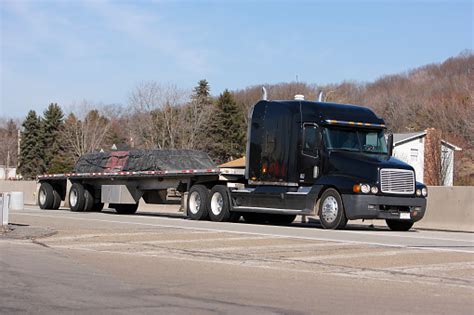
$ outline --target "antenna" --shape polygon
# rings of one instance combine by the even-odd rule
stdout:
[[[324,94],[322,90],[321,90],[318,96],[318,102],[322,102],[323,100],[323,98]]]
[[[265,87],[263,85],[262,87],[262,100],[267,100],[267,91]]]

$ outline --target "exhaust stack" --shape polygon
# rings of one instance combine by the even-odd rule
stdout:
[[[267,91],[265,87],[263,85],[262,87],[262,95],[261,99],[263,100],[267,100]]]
[[[318,102],[322,102],[323,101],[323,97],[324,95],[323,91],[320,91],[319,95],[318,96]]]

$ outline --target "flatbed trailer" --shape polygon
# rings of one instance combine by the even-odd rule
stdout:
[[[195,220],[236,221],[243,217],[246,222],[287,224],[292,222],[297,215],[319,216],[322,227],[329,229],[343,229],[349,219],[384,219],[392,230],[405,231],[410,229],[415,222],[422,219],[425,213],[427,190],[426,186],[417,181],[414,168],[392,156],[393,136],[387,133],[385,122],[368,108],[352,105],[307,101],[300,96],[291,101],[267,101],[265,91],[263,99],[253,106],[249,114],[249,120],[245,166],[201,169],[194,168],[127,171],[121,170],[115,171],[44,175],[37,178],[41,184],[38,199],[41,209],[56,209],[66,197],[67,182],[71,183],[69,204],[72,211],[101,210],[106,202],[119,213],[130,214],[136,211],[141,197],[147,203],[165,203],[167,189],[173,188],[185,195],[182,199],[187,217]],[[175,159],[184,165],[191,164],[192,155],[176,155],[167,160]],[[202,152],[194,154],[204,159],[209,156]],[[166,156],[156,150],[157,155]]]

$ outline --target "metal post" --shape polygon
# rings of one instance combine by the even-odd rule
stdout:
[[[0,217],[2,224],[2,226],[7,226],[8,224],[9,209],[10,199],[10,194],[8,193],[0,193]]]

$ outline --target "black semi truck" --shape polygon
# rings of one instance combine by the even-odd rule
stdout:
[[[167,189],[173,188],[184,194],[183,203],[187,217],[197,220],[238,221],[242,216],[246,222],[259,223],[290,224],[297,215],[319,216],[322,227],[328,229],[343,229],[349,219],[384,219],[391,230],[405,231],[424,216],[426,207],[427,187],[416,181],[415,169],[392,156],[392,135],[387,136],[385,123],[368,108],[351,105],[309,101],[299,99],[284,101],[268,101],[265,97],[251,108],[249,116],[245,169],[217,168],[205,153],[188,151],[152,151],[167,158],[180,163],[152,163],[141,169],[127,170],[127,160],[119,162],[121,154],[132,162],[131,151],[104,155],[107,166],[113,161],[112,166],[86,172],[76,172],[69,174],[54,174],[39,176],[40,187],[38,197],[38,203],[42,209],[57,209],[66,196],[67,180],[72,184],[68,195],[71,211],[101,210],[106,202],[119,213],[130,214],[135,212],[141,198],[148,203],[161,203],[165,201]],[[187,161],[194,158],[196,154],[201,157],[198,164]]]

